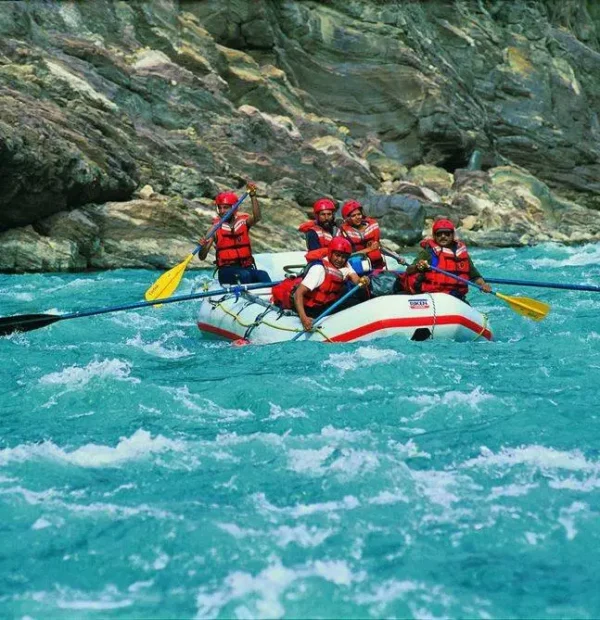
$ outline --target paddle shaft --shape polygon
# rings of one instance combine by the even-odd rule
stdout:
[[[214,224],[205,237],[205,241],[209,241],[230,217],[232,216],[249,194],[245,191],[239,199],[223,216],[218,222]],[[203,245],[199,243],[193,251],[191,255],[195,255],[202,249]]]
[[[600,292],[600,286],[588,285],[565,284],[546,282],[539,282],[522,280],[518,280],[494,278],[486,278],[486,281],[490,283],[515,285],[520,286],[524,286],[544,288],[548,288],[583,291]]]
[[[430,265],[430,269],[446,276],[452,278],[469,286],[473,286],[477,288],[483,292],[483,287],[480,285],[472,281],[452,273]],[[489,291],[493,294],[496,295],[496,291]]]
[[[321,314],[314,320],[311,330],[304,330],[293,337],[290,341],[294,341],[304,334],[309,333],[319,327],[319,323],[330,314],[338,307],[348,298],[356,292],[363,284],[356,284],[351,290],[347,292],[339,299],[335,303],[330,306]]]
[[[88,310],[61,315],[44,314],[22,315],[0,318],[0,335],[7,335],[16,331],[28,331],[42,327],[58,321],[92,316],[153,306],[197,299],[230,293],[239,293],[244,291],[271,287],[281,282],[277,282],[260,283],[241,285],[235,285],[218,289],[196,293],[149,301],[131,303],[122,305]]]
[[[380,246],[381,251],[383,254],[395,259],[399,264],[404,266],[408,264],[408,262],[402,257],[396,253],[383,246]]]
[[[158,304],[166,304],[202,298],[230,293],[245,292],[243,291],[270,287],[280,283],[278,282],[270,282],[268,283],[262,283],[243,285],[234,285],[215,290],[176,296],[161,300],[155,300],[151,302],[137,302],[120,306],[97,309],[87,311],[77,312],[65,315],[61,315],[61,319],[76,318],[90,316],[145,307]]]

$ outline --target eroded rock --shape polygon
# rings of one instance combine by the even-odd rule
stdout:
[[[600,10],[564,0],[564,11],[549,11],[545,1],[466,3],[461,11],[443,3],[373,3],[366,0],[286,1],[206,0],[201,3],[118,3],[96,0],[92,3],[5,3],[0,18],[0,232],[0,269],[11,271],[99,268],[122,266],[165,268],[184,257],[213,219],[212,197],[224,188],[241,188],[248,179],[258,181],[265,218],[253,232],[256,249],[301,248],[303,240],[295,230],[316,198],[327,194],[341,201],[356,196],[381,217],[385,238],[402,245],[415,243],[437,215],[452,217],[467,240],[480,245],[521,245],[549,240],[572,243],[597,240],[600,201],[599,36]],[[475,148],[483,170],[466,170]]]

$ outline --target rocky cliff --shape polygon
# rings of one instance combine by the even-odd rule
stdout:
[[[157,0],[140,2],[31,0],[0,3],[0,270],[8,271],[167,266],[183,258],[210,223],[212,196],[221,189],[242,187],[245,179],[257,180],[265,217],[254,233],[256,249],[302,248],[302,240],[295,230],[318,195],[362,199],[372,214],[380,217],[385,236],[400,246],[415,244],[436,214],[450,215],[459,225],[461,236],[473,244],[492,246],[521,245],[550,240],[567,243],[600,240],[600,4],[592,1],[433,0],[426,2],[387,0]]]

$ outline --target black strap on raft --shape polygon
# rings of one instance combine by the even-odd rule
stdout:
[[[253,323],[249,325],[244,334],[243,339],[248,340],[250,335],[254,329],[260,325],[263,319],[274,307],[272,304],[268,303],[264,311],[260,312],[255,318]],[[243,309],[254,303],[259,303],[260,306],[264,301],[259,297],[251,294],[244,294],[244,296],[249,302],[241,309]]]
[[[303,265],[288,265],[283,267],[284,272],[289,275],[295,275],[293,276],[299,275],[303,272],[298,273],[294,271],[299,269],[304,270],[306,266],[307,265],[301,264]]]

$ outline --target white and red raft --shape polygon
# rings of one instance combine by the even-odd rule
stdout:
[[[492,340],[492,334],[486,315],[452,296],[442,293],[412,295],[387,295],[374,298],[326,317],[315,331],[301,336],[298,341],[306,340],[334,342],[352,342],[394,336],[417,341],[432,339],[466,342],[481,339]],[[273,343],[289,341],[303,329],[298,317],[294,312],[281,310],[269,303],[270,287],[249,293],[218,295],[202,300],[197,320],[198,327],[204,333],[231,340],[246,339],[255,343]],[[258,268],[266,269],[275,281],[284,275],[284,266],[304,264],[302,252],[256,255]],[[212,286],[216,289],[220,286],[215,282]]]

